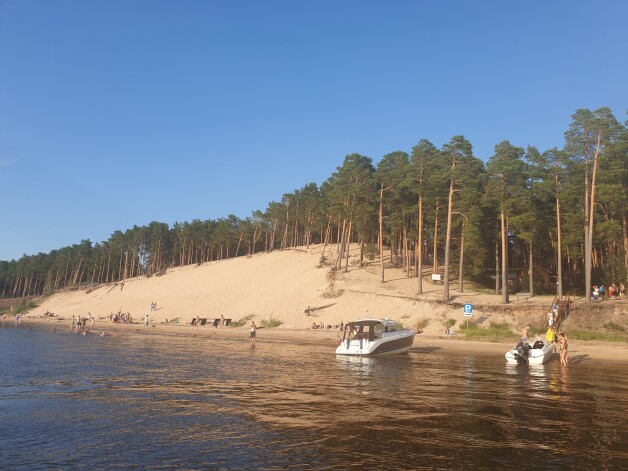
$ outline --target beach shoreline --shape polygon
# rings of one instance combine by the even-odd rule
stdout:
[[[146,327],[142,324],[115,324],[100,320],[95,322],[94,331],[88,335],[100,335],[102,331],[109,337],[116,331],[122,336],[173,336],[203,339],[236,340],[244,343],[249,340],[248,326],[240,327],[223,327],[179,325],[150,325]],[[435,353],[454,356],[502,356],[517,342],[506,340],[495,341],[483,340],[467,340],[462,336],[440,336],[417,334],[410,354],[427,354]],[[334,329],[315,329],[257,328],[257,344],[260,349],[283,344],[329,347],[330,355],[334,354],[338,341],[338,331]],[[628,345],[621,343],[590,341],[569,341],[570,364],[575,364],[587,361],[610,363],[628,363]],[[70,333],[70,323],[65,319],[26,317],[20,323],[21,328],[31,325],[39,328],[56,329],[56,333]]]
[[[237,339],[249,339],[249,326],[252,320],[257,324],[259,342],[314,343],[328,345],[331,352],[338,343],[338,325],[364,318],[397,320],[402,326],[423,332],[415,338],[413,352],[430,351],[501,355],[514,346],[526,324],[543,338],[547,329],[547,314],[556,298],[552,295],[511,294],[511,302],[503,305],[501,295],[469,283],[461,290],[456,282],[449,285],[449,302],[443,302],[443,284],[430,282],[424,273],[420,295],[418,279],[413,272],[390,264],[386,265],[383,283],[378,260],[361,260],[358,244],[350,248],[349,257],[340,271],[323,260],[334,260],[333,247],[316,245],[305,248],[295,248],[172,268],[160,276],[143,276],[105,285],[75,286],[33,301],[36,306],[22,316],[22,320],[54,324],[69,332],[72,317],[95,318],[95,330],[118,331],[122,334],[140,332]],[[628,331],[628,305],[625,300],[586,303],[580,298],[571,298],[571,313],[561,327],[568,335],[571,330],[608,334],[613,332],[621,340]],[[569,338],[569,349],[571,358],[628,361],[628,342],[575,341]],[[512,334],[497,342],[463,339],[467,321],[480,330],[495,327]],[[129,315],[134,323],[127,325],[107,322],[118,314]],[[230,319],[232,325],[219,328],[211,327],[214,320]],[[207,325],[196,327],[191,325],[193,319],[201,319]],[[465,316],[464,306],[472,306],[472,316]],[[455,336],[444,335],[445,328],[457,332]],[[54,322],[43,316],[54,312]],[[142,326],[147,315],[151,328]]]

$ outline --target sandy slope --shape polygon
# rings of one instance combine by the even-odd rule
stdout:
[[[171,269],[164,276],[130,279],[124,284],[101,286],[95,289],[66,291],[49,297],[26,316],[34,320],[47,310],[68,322],[72,315],[85,316],[89,312],[97,319],[95,329],[111,331],[115,328],[104,320],[111,312],[130,312],[136,322],[140,322],[149,313],[152,327],[147,330],[137,325],[116,326],[121,332],[181,335],[225,336],[245,340],[248,335],[248,327],[217,329],[207,326],[198,328],[188,326],[193,317],[217,318],[223,315],[236,321],[252,314],[258,326],[265,320],[274,318],[283,322],[279,328],[262,330],[258,336],[259,340],[328,343],[332,348],[337,342],[335,330],[308,330],[313,323],[331,325],[366,317],[387,317],[401,321],[405,326],[425,325],[423,334],[417,337],[414,348],[420,353],[422,348],[465,354],[474,353],[502,354],[516,339],[499,343],[460,341],[461,336],[447,337],[443,335],[443,322],[454,318],[457,327],[465,321],[462,304],[473,303],[473,320],[484,326],[492,322],[507,322],[516,332],[529,322],[542,326],[553,296],[525,298],[512,295],[509,306],[501,306],[501,296],[473,291],[458,292],[457,283],[450,287],[451,303],[442,303],[443,285],[435,285],[426,277],[423,284],[423,294],[417,295],[418,278],[409,276],[401,269],[386,268],[384,284],[380,282],[379,262],[375,261],[364,267],[358,267],[358,247],[352,249],[348,270],[335,273],[328,266],[320,267],[321,246],[313,246],[309,249],[294,249]],[[571,342],[570,350],[584,359],[589,358],[628,361],[628,345],[585,342]],[[576,314],[590,322],[605,323],[607,314],[596,313],[595,307],[587,307]],[[622,301],[615,310],[617,323],[625,323],[627,303]],[[179,322],[175,326],[162,323],[178,318]],[[151,302],[157,302],[158,311],[150,311]],[[53,320],[43,320],[49,325],[64,325]],[[334,260],[327,249],[327,260]],[[305,313],[307,309],[313,309],[310,316]],[[581,299],[577,306],[584,306]]]
[[[409,277],[402,269],[385,269],[386,283],[380,283],[379,265],[376,260],[365,267],[358,267],[358,247],[352,249],[348,271],[337,272],[334,277],[329,266],[320,267],[321,246],[313,246],[309,249],[296,249],[266,253],[168,270],[166,275],[128,279],[125,284],[101,286],[90,291],[67,291],[48,298],[31,314],[38,314],[48,310],[59,316],[85,315],[89,312],[98,319],[118,311],[129,312],[137,322],[147,314],[155,324],[178,318],[181,323],[189,323],[194,316],[211,318],[223,316],[236,320],[252,314],[258,324],[273,317],[282,322],[281,328],[295,329],[310,328],[313,322],[333,325],[362,317],[386,317],[399,320],[406,326],[415,325],[418,320],[426,322],[425,334],[440,335],[445,320],[451,318],[460,323],[464,322],[462,303],[472,303],[475,308],[472,319],[484,324],[494,321],[511,323],[516,330],[533,315],[541,321],[552,300],[552,296],[520,299],[513,295],[511,304],[506,311],[500,306],[501,296],[473,291],[459,293],[457,283],[450,287],[451,303],[442,303],[442,285],[435,285],[426,277],[423,283],[423,295],[417,295],[418,279],[413,276]],[[151,302],[157,302],[158,311],[150,311]],[[308,316],[305,311],[309,308],[315,309]],[[328,247],[327,258],[331,259]]]

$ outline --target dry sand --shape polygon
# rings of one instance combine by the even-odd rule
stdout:
[[[500,304],[501,296],[468,290],[459,293],[457,283],[450,287],[450,303],[442,303],[443,287],[424,277],[422,294],[417,296],[418,280],[399,268],[386,268],[384,284],[380,280],[379,262],[374,261],[361,268],[358,262],[358,247],[352,248],[348,271],[333,272],[329,266],[320,266],[322,246],[318,245],[305,249],[293,249],[170,269],[162,276],[131,278],[122,285],[104,285],[88,290],[68,290],[47,298],[26,316],[34,320],[49,310],[69,324],[72,315],[85,316],[89,313],[96,318],[96,329],[113,329],[104,319],[112,312],[129,312],[135,322],[141,323],[146,314],[150,315],[151,331],[157,333],[184,333],[244,337],[248,336],[248,325],[240,328],[186,327],[194,317],[214,319],[222,316],[237,321],[251,315],[258,326],[272,318],[282,322],[278,328],[260,330],[259,339],[292,339],[299,341],[328,342],[332,347],[336,341],[336,330],[310,330],[313,323],[335,326],[347,321],[368,317],[396,319],[408,327],[421,323],[424,332],[415,341],[415,348],[439,348],[453,351],[502,352],[517,339],[504,344],[464,341],[443,336],[443,323],[451,318],[459,325],[465,322],[463,304],[473,304],[473,321],[485,326],[492,322],[507,322],[516,331],[532,320],[542,325],[553,296],[519,297],[511,295],[511,304],[505,307]],[[624,344],[598,344],[583,342],[588,352],[597,351],[595,358],[628,360],[628,347]],[[571,355],[577,355],[581,346],[571,340]],[[327,260],[335,260],[334,255],[327,247]],[[136,324],[125,327],[134,331],[139,328]],[[151,311],[150,305],[157,302],[157,311]],[[177,325],[163,324],[178,319]]]

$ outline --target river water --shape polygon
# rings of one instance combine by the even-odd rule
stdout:
[[[438,349],[420,348],[396,357],[367,359],[335,356],[328,346],[298,345],[260,340],[253,350],[245,340],[136,334],[118,337],[80,336],[7,323],[0,330],[0,469],[402,469],[626,469],[628,462],[628,365],[603,363],[576,357],[566,370],[555,360],[538,367],[508,366],[502,356],[453,355]]]

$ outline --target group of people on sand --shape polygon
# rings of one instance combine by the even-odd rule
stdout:
[[[329,324],[325,324],[321,322],[320,324],[316,324],[316,322],[313,322],[311,326],[312,331],[313,330],[318,329],[331,329],[332,327],[333,326]]]
[[[621,300],[625,299],[625,286],[623,282],[618,285],[614,283],[609,285],[607,290],[603,284],[593,286],[592,301],[603,301],[608,290],[609,299],[616,300]]]
[[[114,323],[131,324],[132,322],[132,318],[129,312],[123,313],[120,309],[117,313],[111,313],[108,317],[109,324],[110,323]]]

